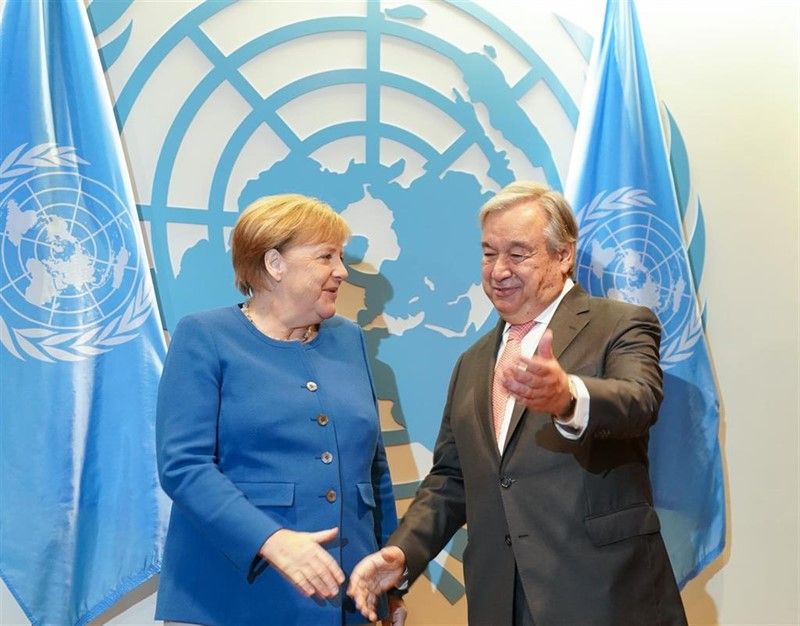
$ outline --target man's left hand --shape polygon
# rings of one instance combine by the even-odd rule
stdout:
[[[512,396],[531,410],[560,416],[568,407],[571,399],[567,374],[553,356],[552,345],[553,333],[547,328],[540,341],[536,353],[529,359],[522,356],[503,373],[503,384]]]

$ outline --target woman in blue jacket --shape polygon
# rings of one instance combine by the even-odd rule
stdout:
[[[347,275],[341,252],[350,231],[342,218],[323,202],[298,195],[262,197],[243,212],[232,233],[232,255],[237,287],[249,298],[242,304],[192,315],[181,320],[174,332],[159,389],[157,425],[158,462],[162,486],[173,501],[157,601],[156,618],[205,625],[336,625],[366,622],[341,589],[346,577],[360,558],[378,549],[396,526],[396,511],[363,336],[356,324],[334,315],[337,292]],[[393,616],[401,621],[405,610],[393,599]]]

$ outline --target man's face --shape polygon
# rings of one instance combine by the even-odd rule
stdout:
[[[486,215],[482,230],[482,284],[485,292],[503,319],[512,324],[524,323],[533,319],[560,294],[569,271],[574,252],[573,244],[555,252],[549,251],[544,230],[546,223],[546,214],[534,203],[528,202]]]

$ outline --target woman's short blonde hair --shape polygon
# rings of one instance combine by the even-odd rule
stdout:
[[[351,233],[346,221],[328,205],[320,200],[298,194],[283,194],[259,198],[247,207],[241,214],[232,232],[231,241],[232,262],[235,275],[235,286],[245,295],[252,295],[255,288],[268,288],[267,274],[264,263],[264,254],[273,248],[280,252],[291,246],[331,242],[337,245],[344,243]]]

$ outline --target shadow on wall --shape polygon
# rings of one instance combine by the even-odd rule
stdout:
[[[157,575],[125,596],[108,610],[97,618],[90,622],[88,626],[102,626],[117,618],[126,611],[139,603],[156,594],[159,580],[159,576]]]

